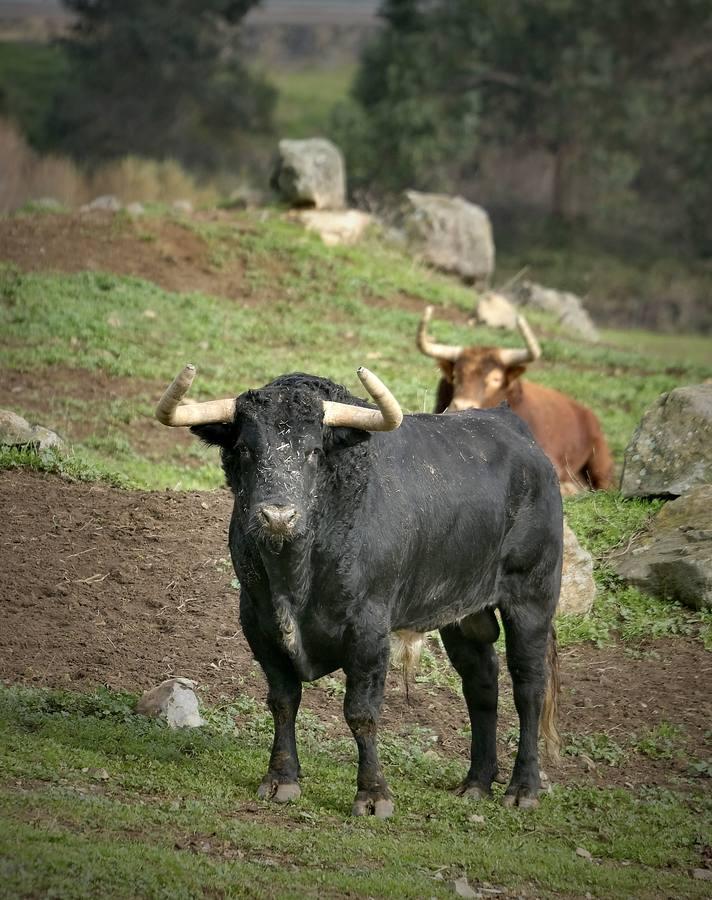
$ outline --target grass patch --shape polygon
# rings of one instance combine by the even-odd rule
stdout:
[[[236,264],[244,275],[245,303],[202,294],[171,293],[140,279],[93,272],[70,275],[24,274],[7,265],[0,267],[0,327],[4,333],[4,366],[24,371],[60,366],[155,382],[155,396],[143,395],[126,404],[120,419],[96,422],[97,410],[72,409],[71,420],[98,435],[80,449],[98,463],[120,469],[145,487],[215,487],[221,479],[209,455],[198,461],[183,449],[160,461],[138,450],[125,420],[150,414],[159,391],[188,360],[197,363],[200,372],[192,395],[197,399],[230,395],[289,371],[310,371],[328,376],[360,392],[354,370],[365,361],[392,387],[408,412],[430,411],[438,378],[437,367],[413,348],[421,307],[428,303],[457,310],[460,322],[475,303],[475,294],[452,279],[425,269],[375,235],[356,247],[331,248],[274,212],[262,214],[245,211],[225,222],[185,221],[182,226],[198,233],[208,244],[211,263],[218,268]],[[545,362],[531,368],[531,379],[565,390],[592,407],[599,416],[618,461],[644,410],[661,392],[711,373],[701,363],[683,362],[668,370],[651,366],[650,357],[622,347],[579,344],[549,330],[545,317],[531,316],[542,335]],[[441,317],[432,325],[438,339],[452,343],[488,342],[516,346],[520,338],[484,329],[474,330]],[[404,298],[417,301],[414,309],[400,301]]]
[[[124,473],[109,469],[98,463],[94,463],[72,452],[68,455],[53,449],[38,451],[30,448],[0,447],[0,471],[10,469],[20,468],[57,475],[67,480],[77,482],[101,482],[122,488],[136,487],[134,483]]]
[[[270,737],[260,717],[247,704],[232,722],[233,710],[208,715],[211,723],[200,731],[176,732],[132,713],[133,696],[102,691],[86,695],[19,688],[0,688],[0,856],[4,890],[9,895],[194,897],[206,892],[232,896],[452,897],[453,881],[465,874],[472,885],[487,881],[507,891],[532,889],[537,895],[656,896],[704,897],[705,885],[690,880],[688,870],[698,862],[702,822],[711,809],[704,793],[635,796],[631,791],[556,786],[537,811],[525,814],[506,809],[494,800],[472,805],[444,790],[465,768],[427,754],[428,735],[405,739],[384,735],[384,758],[398,802],[396,816],[387,822],[351,819],[348,815],[355,779],[354,752],[343,762],[341,748],[322,734],[303,749],[304,791],[301,801],[283,808],[254,800],[254,791],[266,764]],[[596,862],[579,858],[577,847],[587,848]],[[473,811],[484,816],[484,822],[472,824]],[[96,770],[106,769],[109,779],[97,778]]]

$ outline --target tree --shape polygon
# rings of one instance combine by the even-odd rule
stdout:
[[[270,86],[248,74],[241,60],[238,24],[257,0],[63,0],[77,17],[71,36],[64,41],[70,64],[70,74],[58,90],[51,124],[56,146],[89,161],[111,158],[130,153],[160,158],[171,156],[189,166],[206,168],[240,162],[241,135],[269,130],[275,95]]]
[[[616,174],[632,192],[649,191],[651,196],[673,182],[672,171],[684,171],[701,185],[705,153],[693,149],[679,126],[684,119],[687,132],[709,132],[709,116],[702,116],[708,76],[690,76],[690,56],[698,72],[709,67],[712,13],[708,0],[529,0],[386,0],[381,7],[384,28],[365,52],[355,86],[360,142],[372,154],[372,179],[386,187],[444,188],[463,184],[478,167],[483,149],[511,146],[546,150],[554,164],[549,211],[564,220],[580,212],[573,200],[576,181],[599,185]]]

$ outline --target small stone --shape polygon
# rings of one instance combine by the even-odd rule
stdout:
[[[587,860],[592,860],[592,855],[589,851],[582,847],[578,847],[575,852],[577,856]]]
[[[485,824],[485,816],[478,814],[473,814],[468,817],[468,822],[476,824]]]
[[[461,897],[466,898],[477,898],[478,895],[469,884],[467,878],[464,876],[455,881],[453,886],[456,894]]]
[[[712,881],[712,869],[702,868],[696,868],[692,870],[692,875],[693,879],[699,880]]]
[[[108,772],[105,768],[100,768],[90,767],[86,770],[88,775],[95,780],[100,781],[104,781],[109,780],[110,776]]]

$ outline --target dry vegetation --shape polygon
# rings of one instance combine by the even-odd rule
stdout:
[[[187,199],[194,203],[215,203],[218,191],[213,186],[202,186],[176,162],[171,160],[156,161],[131,156],[105,164],[90,172],[82,170],[77,164],[65,157],[38,154],[30,147],[16,127],[8,121],[0,119],[0,168],[4,176],[0,181],[0,214],[49,197],[68,207],[77,207],[102,194],[115,194],[122,202],[169,203],[179,199]]]

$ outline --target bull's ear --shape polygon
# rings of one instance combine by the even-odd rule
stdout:
[[[354,446],[367,440],[370,438],[370,432],[355,428],[338,426],[340,427],[327,427],[324,429],[323,448],[326,453]]]
[[[205,443],[211,445],[216,445],[226,449],[234,446],[236,439],[236,429],[234,424],[216,423],[197,425],[191,426],[190,430]]]
[[[506,376],[507,384],[511,383],[514,381],[526,372],[527,366],[525,365],[514,365],[506,368],[505,372]]]
[[[450,361],[442,359],[438,359],[437,361],[445,379],[451,384],[453,383],[454,379],[454,363]]]

